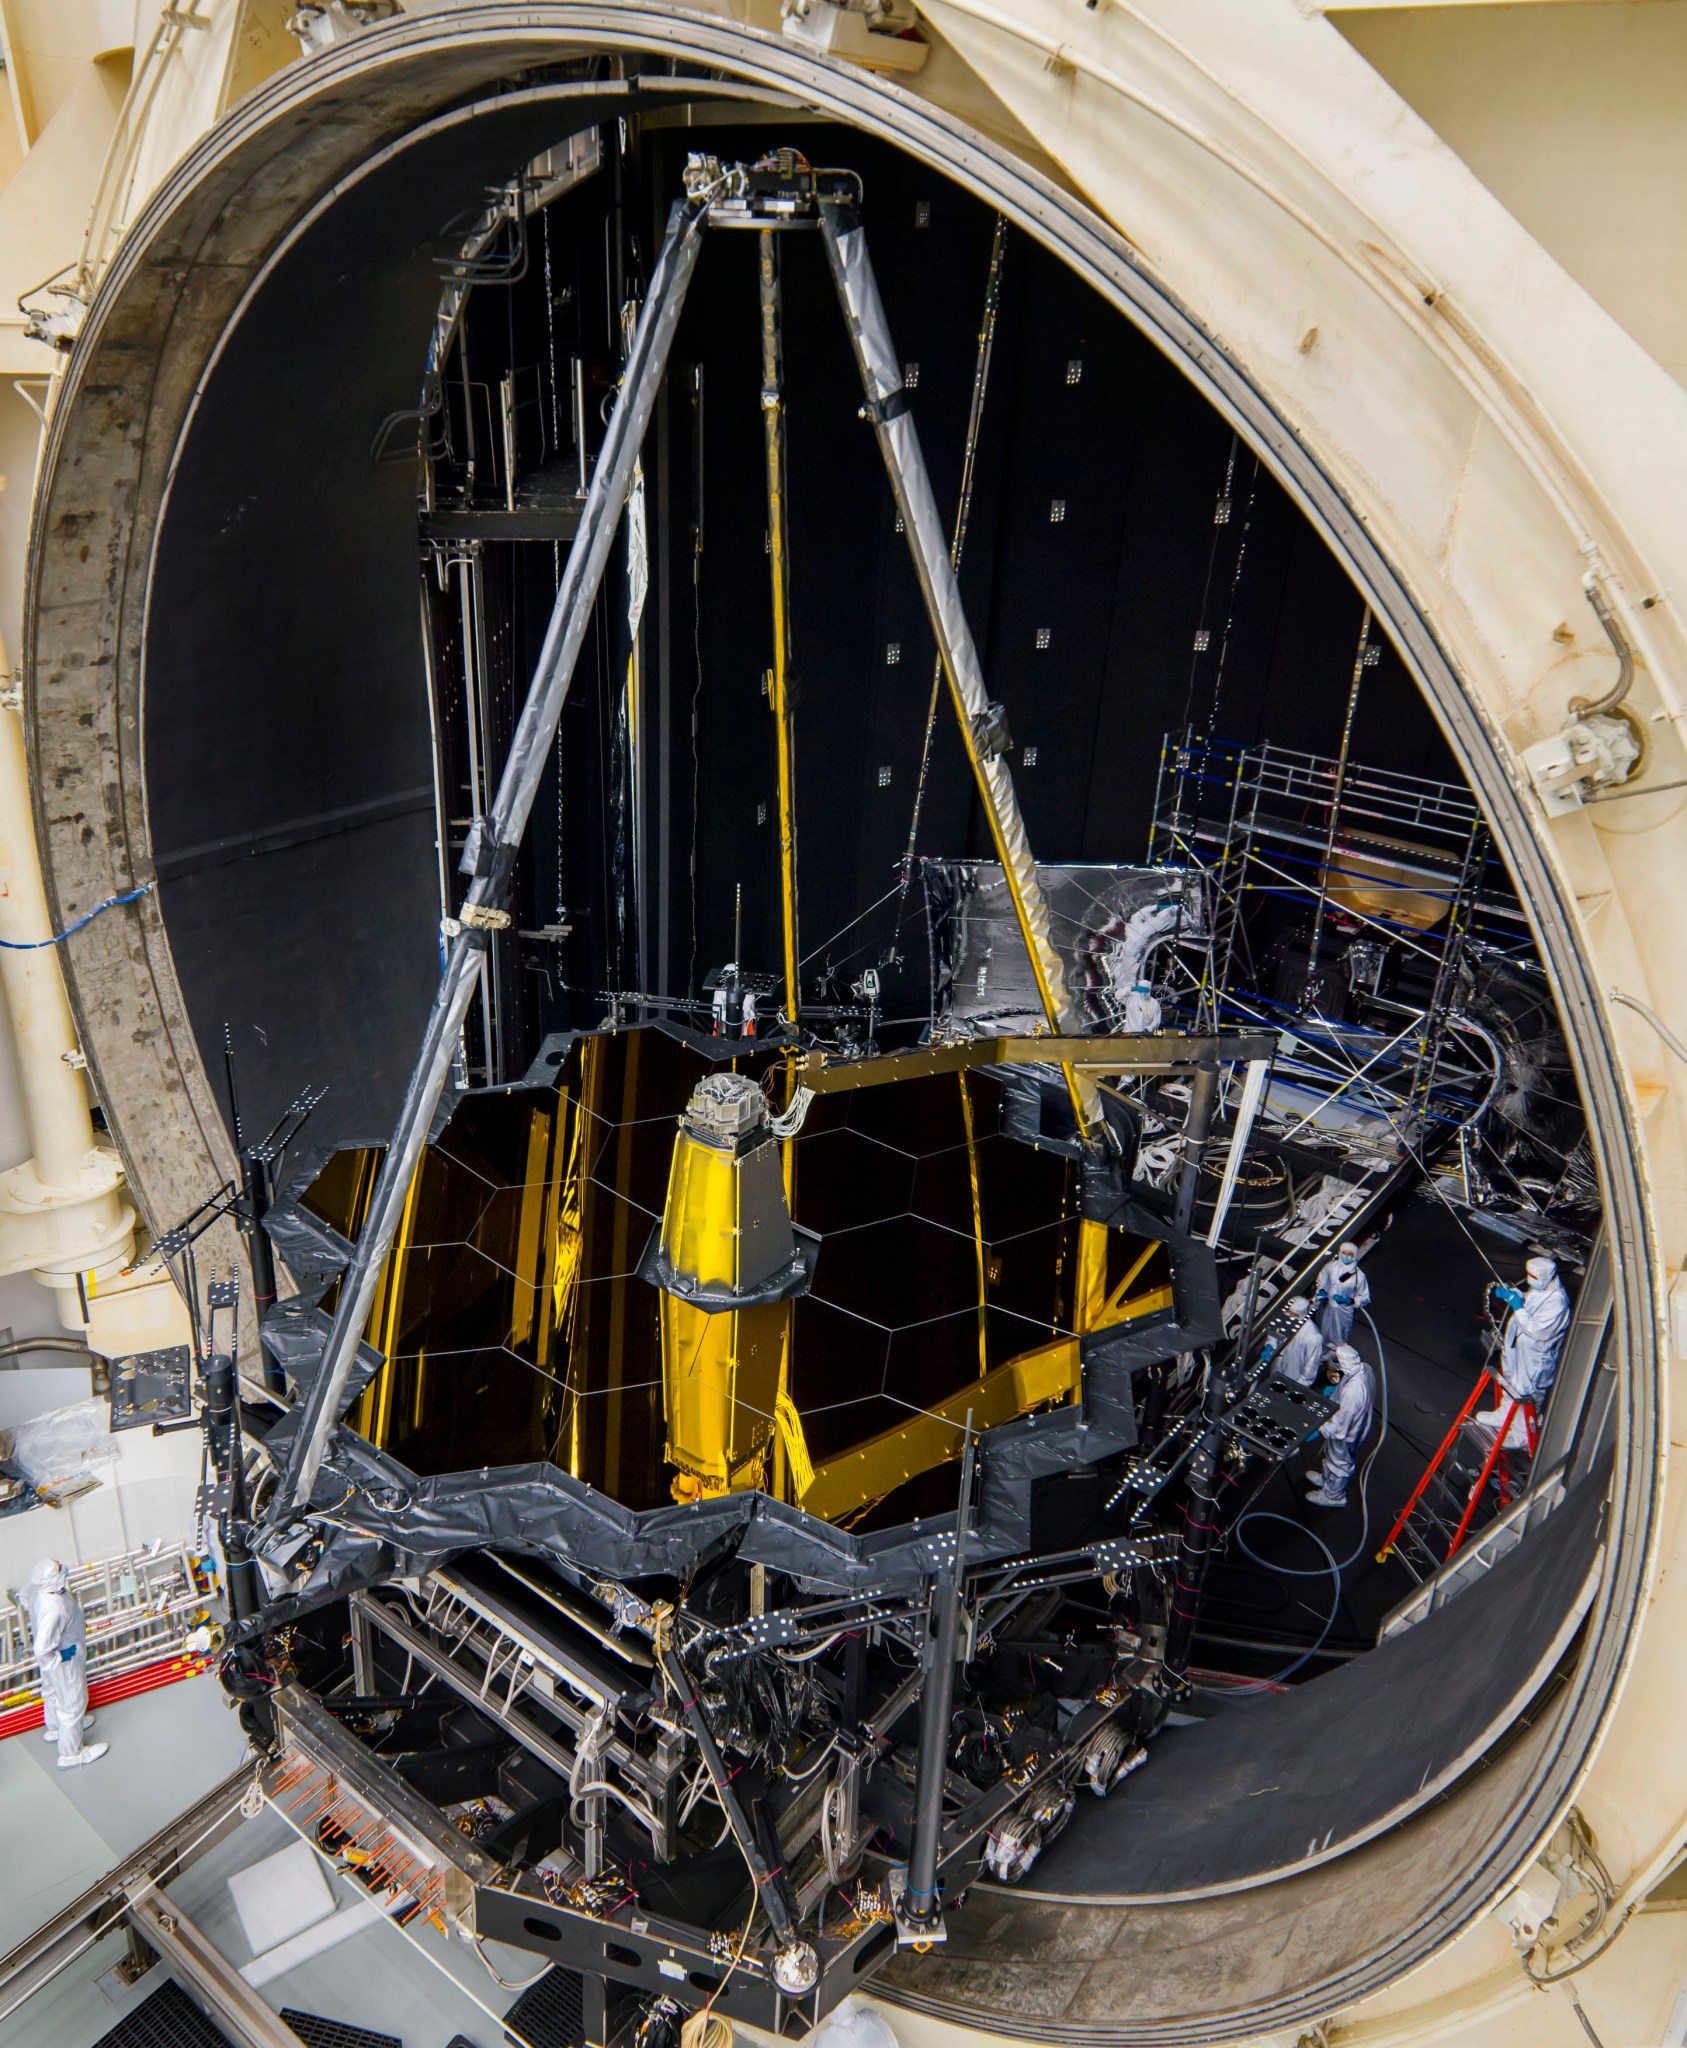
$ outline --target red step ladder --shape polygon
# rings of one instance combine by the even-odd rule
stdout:
[[[1491,1385],[1498,1396],[1504,1386],[1485,1368],[1400,1512],[1376,1558],[1380,1564],[1395,1554],[1420,1583],[1452,1558],[1464,1541],[1483,1495],[1497,1468],[1501,1509],[1510,1505],[1510,1471],[1500,1462],[1514,1419],[1522,1409],[1531,1459],[1539,1439],[1534,1405],[1509,1397],[1479,1472],[1462,1503],[1452,1471],[1443,1469],[1462,1431]],[[1438,1557],[1437,1546],[1445,1538],[1446,1548]]]

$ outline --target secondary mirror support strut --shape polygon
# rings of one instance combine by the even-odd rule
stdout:
[[[999,708],[991,705],[967,618],[862,228],[853,213],[834,202],[819,207],[824,243],[866,395],[865,413],[873,424],[956,708],[961,736],[972,766],[1051,1034],[1081,1030],[1050,929],[1049,915],[1004,750]],[[1105,1128],[1095,1083],[1068,1064],[1062,1068],[1081,1139],[1088,1143]]]
[[[455,1056],[491,929],[508,919],[502,907],[622,516],[697,258],[709,206],[706,194],[675,202],[539,658],[492,806],[464,850],[461,870],[471,877],[463,913],[447,924],[451,944],[418,1056],[351,1263],[341,1284],[335,1316],[276,1497],[277,1516],[303,1506],[311,1496],[388,1251]]]

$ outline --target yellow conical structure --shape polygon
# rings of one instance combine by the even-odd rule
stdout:
[[[790,1299],[806,1285],[807,1271],[788,1212],[777,1142],[761,1088],[743,1075],[710,1074],[698,1085],[678,1125],[659,1241],[644,1270],[662,1290],[661,1329],[667,1460],[678,1469],[673,1492],[682,1499],[765,1484],[765,1453],[774,1435],[790,1328]]]

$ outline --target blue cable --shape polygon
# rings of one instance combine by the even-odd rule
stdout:
[[[38,950],[59,944],[107,910],[132,902],[153,889],[154,883],[149,881],[126,893],[115,896],[100,904],[76,920],[63,931],[46,939],[30,942],[0,940],[0,948],[7,950]]]
[[[1253,1510],[1239,1519],[1232,1532],[1237,1544],[1248,1557],[1265,1569],[1288,1576],[1322,1576],[1327,1569],[1333,1580],[1334,1588],[1331,1608],[1313,1645],[1283,1669],[1266,1677],[1247,1681],[1236,1689],[1264,1690],[1281,1683],[1319,1653],[1328,1637],[1338,1616],[1342,1597],[1341,1570],[1328,1546],[1319,1535],[1304,1523],[1272,1511]],[[1294,1529],[1318,1546],[1325,1559],[1324,1567],[1307,1570],[1271,1564],[1253,1551],[1239,1533],[1243,1523],[1253,1519],[1273,1520]]]
[[[1238,1518],[1230,1533],[1242,1553],[1265,1570],[1289,1577],[1322,1577],[1327,1570],[1334,1580],[1334,1596],[1330,1612],[1314,1644],[1280,1672],[1248,1683],[1262,1688],[1280,1683],[1321,1651],[1339,1613],[1342,1594],[1341,1575],[1364,1555],[1368,1541],[1368,1483],[1370,1471],[1386,1439],[1388,1424],[1388,1399],[1385,1356],[1378,1331],[1367,1309],[1358,1310],[1369,1326],[1378,1355],[1378,1377],[1382,1400],[1381,1427],[1376,1444],[1359,1475],[1363,1524],[1358,1545],[1348,1558],[1338,1563],[1321,1537],[1304,1523],[1273,1511],[1251,1510]],[[1281,1523],[1308,1537],[1322,1551],[1326,1564],[1315,1568],[1294,1568],[1268,1561],[1255,1551],[1240,1533],[1247,1521],[1259,1519]]]

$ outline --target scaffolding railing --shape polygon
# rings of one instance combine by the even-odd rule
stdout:
[[[1407,1024],[1389,1064],[1402,1106],[1428,1114],[1458,993],[1460,966],[1473,939],[1513,946],[1527,934],[1523,911],[1493,859],[1487,826],[1472,794],[1460,785],[1262,743],[1246,747],[1184,730],[1166,735],[1159,768],[1148,856],[1154,865],[1183,865],[1201,872],[1208,899],[1203,966],[1182,995],[1199,1029],[1221,1029],[1229,1014],[1268,1002],[1249,955],[1247,925],[1253,906],[1271,898],[1304,904],[1316,936],[1332,908],[1367,942],[1381,942],[1416,957],[1431,986],[1422,1006],[1394,1006]],[[1313,1011],[1314,1027],[1330,1024]]]
[[[1157,822],[1175,811],[1206,826],[1232,819],[1237,794],[1266,805],[1327,807],[1335,789],[1338,765],[1334,757],[1315,755],[1265,742],[1246,746],[1187,731],[1173,731],[1164,736],[1155,809]],[[1452,854],[1481,820],[1481,809],[1467,787],[1350,762],[1342,779],[1341,814],[1357,828],[1404,835]]]
[[[87,1627],[88,1674],[91,1682],[121,1676],[180,1654],[188,1633],[206,1613],[218,1590],[214,1566],[184,1541],[155,1544],[68,1568],[69,1585],[82,1607]],[[0,1714],[39,1702],[40,1690],[29,1625],[13,1591],[0,1608]]]

